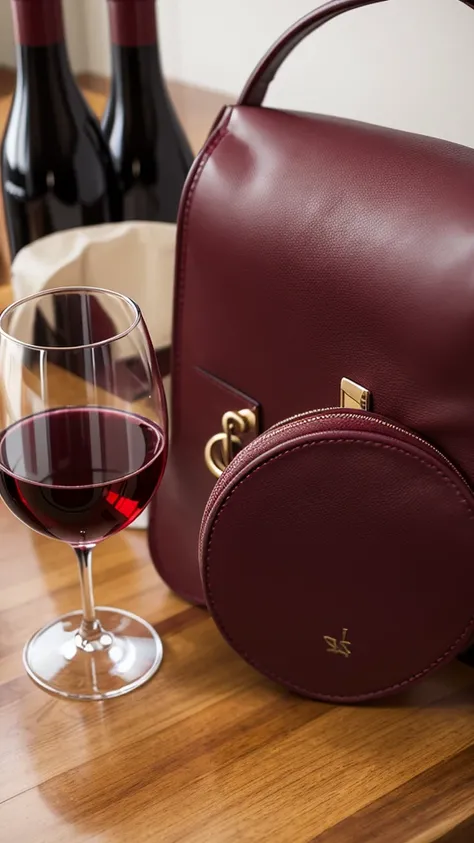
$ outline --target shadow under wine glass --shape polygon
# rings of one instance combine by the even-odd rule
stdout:
[[[97,288],[66,287],[45,291],[12,304],[0,317],[0,391],[1,397],[0,492],[9,509],[26,525],[45,536],[68,543],[75,551],[79,567],[83,609],[60,617],[34,635],[24,649],[24,664],[29,675],[46,690],[66,697],[95,700],[118,696],[139,687],[154,674],[162,661],[162,641],[149,623],[126,611],[94,605],[91,568],[94,545],[130,525],[147,506],[163,475],[168,450],[166,401],[153,347],[142,315],[136,304],[125,296]]]

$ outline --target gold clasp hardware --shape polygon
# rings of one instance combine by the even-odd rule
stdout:
[[[371,394],[368,389],[344,377],[341,381],[340,394],[340,404],[341,408],[346,408],[359,409],[369,411],[371,407]]]
[[[225,469],[243,446],[241,436],[246,433],[255,431],[257,426],[257,418],[255,413],[247,408],[237,412],[228,410],[222,417],[222,431],[210,438],[205,447],[204,454],[206,466],[214,477],[219,478]]]

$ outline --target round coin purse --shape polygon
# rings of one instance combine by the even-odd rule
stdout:
[[[302,695],[330,702],[359,702],[402,691],[466,649],[474,632],[474,497],[464,477],[442,453],[418,435],[378,415],[368,412],[338,408],[307,413],[273,426],[236,455],[217,482],[204,513],[200,538],[200,565],[208,606],[218,627],[233,649],[262,674]]]

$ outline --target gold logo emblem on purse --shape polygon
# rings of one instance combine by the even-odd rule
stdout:
[[[327,652],[341,655],[347,658],[352,655],[351,648],[352,644],[346,637],[348,630],[344,627],[341,640],[337,641],[337,639],[330,636],[323,636],[326,644],[328,645]]]
[[[243,446],[242,435],[246,433],[255,431],[257,427],[257,418],[256,413],[248,409],[237,411],[228,411],[221,417],[222,431],[210,438],[205,447],[204,454],[206,466],[214,477],[219,478],[225,469]]]

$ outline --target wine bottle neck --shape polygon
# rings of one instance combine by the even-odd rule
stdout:
[[[11,0],[11,4],[15,38],[17,45],[33,47],[54,45],[64,43],[64,27],[61,0]]]
[[[65,43],[58,42],[45,45],[37,45],[33,47],[22,43],[17,44],[16,53],[17,75],[17,90],[26,87],[32,93],[39,85],[44,90],[60,89],[58,85],[61,79],[69,89],[69,83],[74,83]]]
[[[155,0],[108,0],[110,31],[112,45],[113,93],[126,104],[128,113],[141,112],[143,107],[154,110],[165,92],[158,45]]]
[[[157,43],[132,47],[112,44],[112,57],[113,83],[117,97],[133,111],[142,103],[147,109],[152,108],[165,90]]]
[[[136,47],[157,44],[157,27],[155,5],[155,0],[108,0],[108,6],[111,38],[112,44],[124,47]]]

